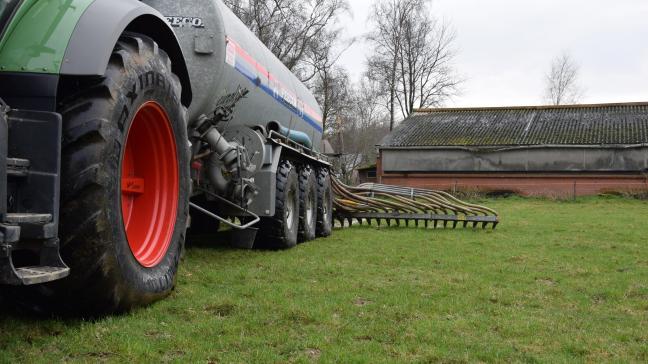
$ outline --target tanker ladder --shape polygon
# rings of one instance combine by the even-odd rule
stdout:
[[[454,230],[460,223],[465,228],[472,224],[472,229],[481,226],[484,230],[490,226],[495,229],[499,223],[498,213],[487,207],[464,202],[445,192],[369,183],[354,187],[347,186],[333,177],[332,184],[335,196],[334,205],[334,220],[338,221],[342,227],[351,226],[355,220],[361,225],[365,223],[380,225],[385,222],[387,226],[409,226],[412,221],[417,228],[423,223],[426,229],[431,225],[436,229],[441,224],[445,229],[450,225]]]

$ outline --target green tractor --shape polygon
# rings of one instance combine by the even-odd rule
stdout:
[[[0,159],[8,161],[0,169],[0,296],[38,310],[62,309],[77,312],[106,313],[125,311],[165,297],[174,287],[187,230],[216,231],[226,223],[249,242],[272,249],[284,249],[331,233],[333,207],[329,165],[319,152],[322,134],[322,114],[312,93],[218,0],[173,1],[169,0],[0,0]]]

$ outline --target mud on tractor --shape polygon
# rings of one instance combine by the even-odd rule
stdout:
[[[0,296],[27,304],[32,308],[76,310],[97,313],[125,311],[165,297],[173,289],[188,227],[197,231],[215,231],[224,223],[236,231],[259,232],[256,244],[273,249],[285,249],[306,241],[332,234],[334,194],[328,161],[319,153],[322,136],[322,113],[313,95],[245,26],[220,0],[0,0],[0,161],[0,210]],[[347,219],[378,211],[366,191],[354,191],[338,186],[347,195],[336,205]],[[405,197],[397,197],[399,204],[386,203],[381,218],[398,217]],[[421,205],[405,201],[418,221],[430,216],[421,214]]]

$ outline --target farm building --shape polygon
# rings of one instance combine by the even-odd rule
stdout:
[[[377,167],[378,180],[382,183],[447,190],[473,190],[559,197],[581,196],[610,192],[648,192],[648,103],[618,104],[555,106],[435,109],[419,110],[403,122],[381,142]]]
[[[362,167],[357,169],[358,177],[358,182],[359,184],[370,183],[376,183],[377,181],[377,173],[376,166],[374,163],[373,165]]]

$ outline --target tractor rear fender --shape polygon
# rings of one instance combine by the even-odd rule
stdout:
[[[191,84],[186,64],[181,48],[173,31],[158,11],[147,5],[135,0],[95,0],[87,9],[80,18],[71,36],[60,71],[60,75],[104,75],[107,66],[115,44],[124,31],[131,31],[146,35],[155,40],[161,48],[167,52],[172,62],[172,71],[180,78],[182,86],[182,103],[188,107],[192,98]]]

